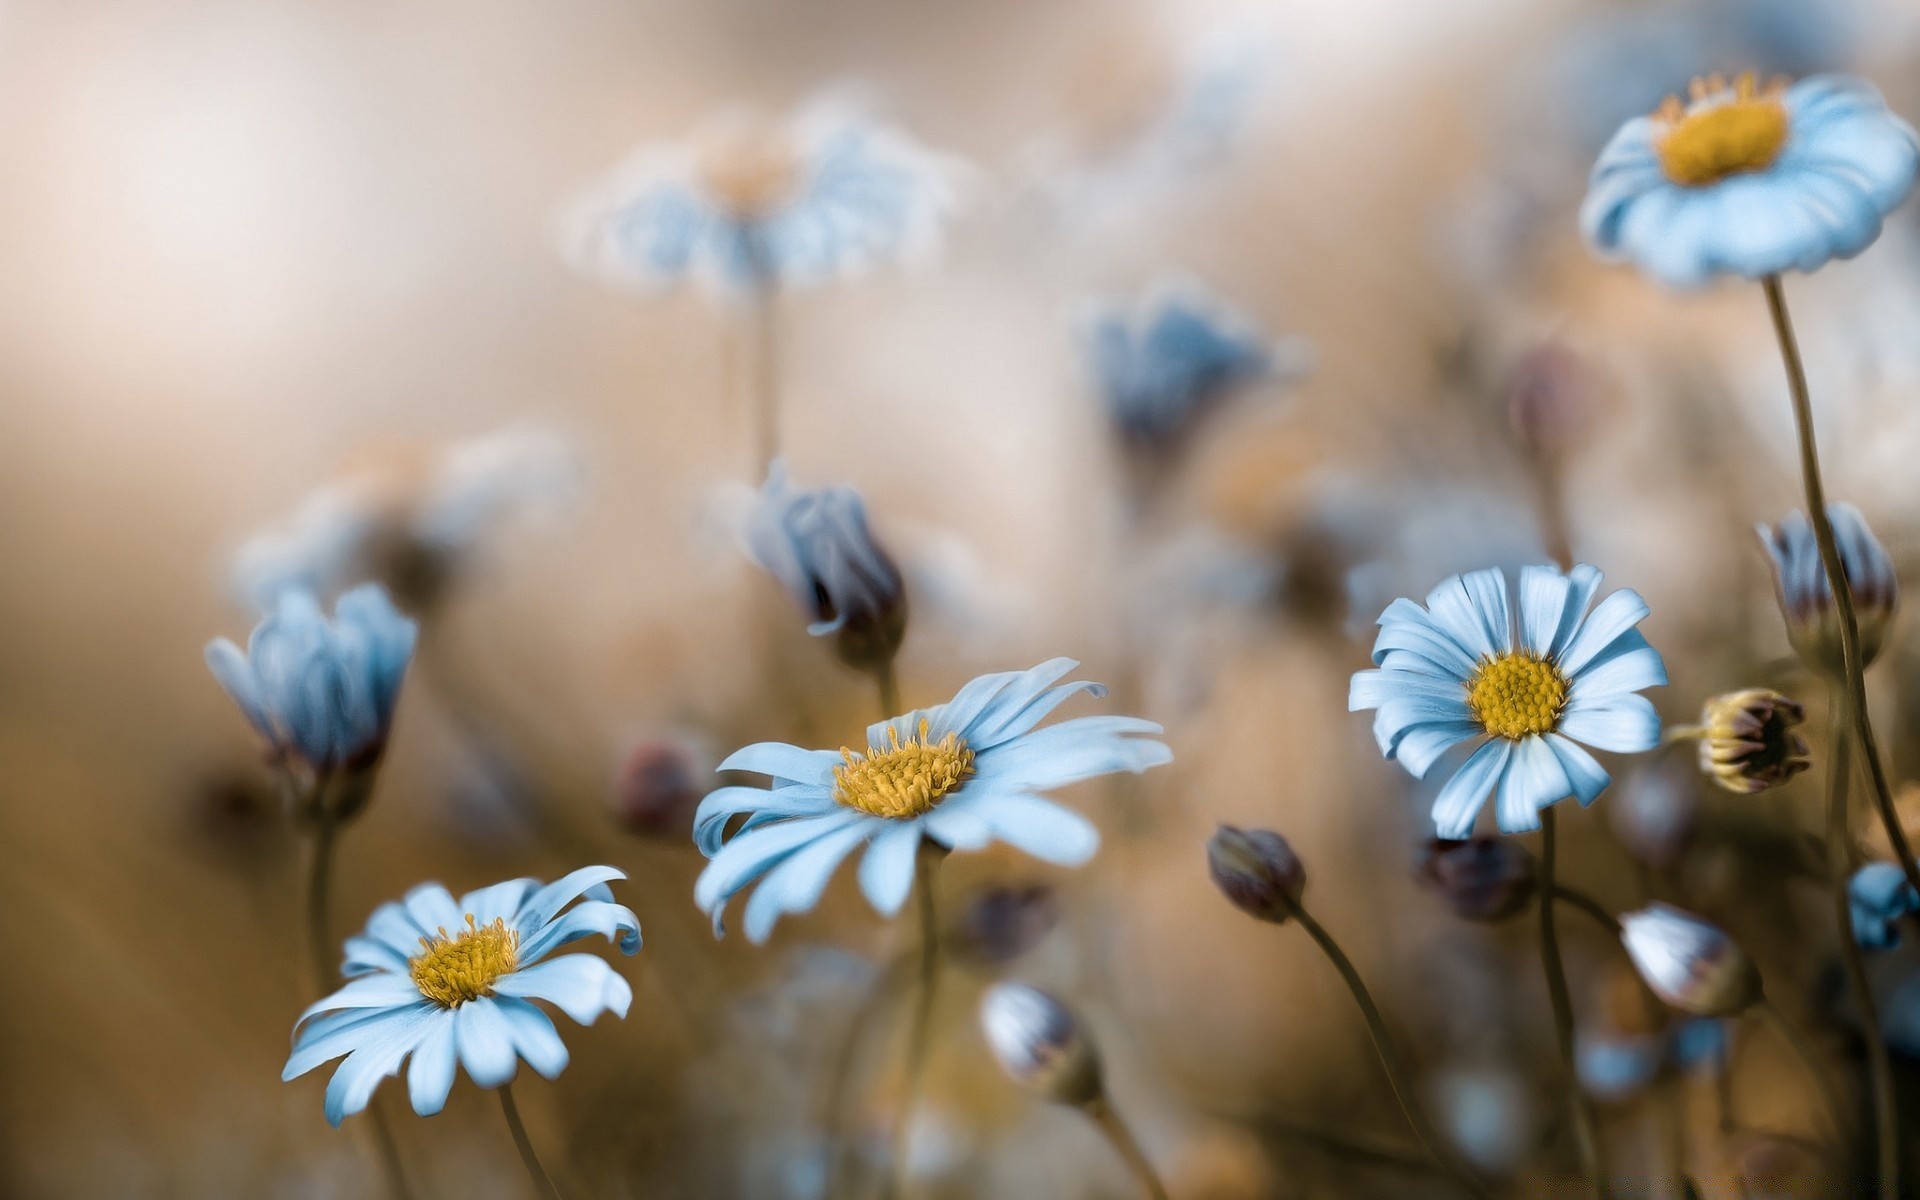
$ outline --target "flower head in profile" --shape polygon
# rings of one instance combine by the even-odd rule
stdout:
[[[1720,274],[1756,279],[1788,270],[1813,271],[1832,259],[1855,256],[1877,238],[1884,218],[1907,196],[1920,161],[1920,141],[1907,123],[1887,110],[1881,95],[1865,81],[1834,74],[1759,85],[1750,73],[1730,82],[1719,76],[1694,81],[1688,102],[1670,96],[1655,114],[1631,119],[1614,135],[1593,168],[1580,222],[1589,244],[1604,258],[1629,261],[1671,286],[1697,286]]]
[[[1672,905],[1657,902],[1642,909],[1620,915],[1621,939],[1630,959],[1650,990],[1672,1007],[1699,1016],[1724,1016],[1739,1012],[1761,997],[1761,981],[1753,960],[1719,927]]]
[[[556,949],[590,935],[603,935],[631,956],[641,947],[638,923],[632,911],[614,902],[606,881],[626,878],[617,868],[598,866],[580,869],[545,887],[531,879],[514,879],[455,897],[439,884],[425,884],[375,910],[364,931],[346,942],[345,986],[305,1010],[296,1024],[293,1050],[281,1077],[288,1081],[344,1055],[327,1088],[324,1113],[332,1125],[365,1108],[381,1080],[398,1073],[410,1055],[408,1083],[412,1107],[422,1117],[442,1110],[460,1066],[483,1089],[511,1082],[523,1057],[542,1077],[556,1078],[570,1058],[550,1016],[532,1001],[546,1001],[580,1024],[591,1024],[603,1011],[626,1016],[632,989],[604,960],[586,953],[551,957]]]
[[[927,255],[937,247],[941,230],[957,205],[959,163],[924,149],[903,133],[874,122],[841,100],[820,100],[781,123],[734,111],[713,119],[685,145],[645,147],[579,204],[565,231],[570,258],[583,270],[618,284],[658,289],[692,278],[722,296],[753,294],[775,287],[817,284],[886,263]]]
[[[1857,870],[1850,880],[1849,895],[1851,918],[1855,939],[1862,947],[1877,950],[1889,949],[1899,944],[1898,922],[1904,917],[1920,912],[1920,897],[1897,863],[1871,862]]]
[[[1097,1049],[1072,1011],[1048,993],[1020,982],[1002,981],[990,986],[982,997],[980,1014],[983,1033],[997,1061],[1015,1082],[1042,1097],[1067,1105],[1087,1104],[1102,1093],[1102,1073]]]
[[[1497,826],[1508,833],[1538,829],[1538,810],[1571,796],[1588,805],[1605,789],[1611,777],[1577,742],[1612,752],[1639,752],[1658,744],[1660,722],[1650,702],[1637,691],[1667,682],[1663,662],[1635,627],[1649,610],[1637,592],[1616,590],[1588,612],[1602,575],[1584,563],[1565,575],[1550,566],[1531,566],[1520,571],[1517,606],[1504,571],[1494,568],[1449,578],[1431,592],[1424,608],[1407,599],[1396,600],[1382,614],[1372,658],[1378,668],[1354,674],[1348,707],[1377,710],[1373,729],[1382,753],[1421,779],[1450,748],[1471,739],[1483,739],[1436,796],[1432,813],[1439,838],[1466,839],[1490,790],[1496,793]]]
[[[1811,666],[1836,676],[1844,672],[1838,617],[1833,590],[1829,587],[1812,524],[1802,512],[1794,510],[1777,526],[1760,525],[1756,530],[1772,564],[1777,596],[1794,650]],[[1863,667],[1871,663],[1879,652],[1898,603],[1898,578],[1890,555],[1868,527],[1862,514],[1850,504],[1836,503],[1826,507],[1855,611]]]
[[[1163,284],[1132,307],[1097,305],[1084,317],[1082,337],[1090,372],[1116,431],[1129,447],[1144,453],[1168,453],[1183,445],[1206,416],[1240,388],[1274,371],[1293,377],[1305,370],[1306,352],[1299,343],[1271,344],[1240,314],[1192,282]]]
[[[252,631],[245,652],[228,639],[218,637],[206,646],[205,658],[214,675],[281,763],[302,768],[311,779],[364,771],[375,765],[386,747],[400,684],[412,655],[418,630],[414,622],[396,611],[379,584],[365,584],[341,596],[330,619],[312,593],[296,589],[282,591],[274,610]]]
[[[1754,794],[1782,784],[1811,766],[1810,747],[1796,729],[1804,720],[1804,707],[1770,688],[1751,688],[1712,697],[1703,706],[1698,755],[1699,770],[1723,789],[1740,794]]]
[[[1078,693],[1105,695],[1102,685],[1084,681],[1058,684],[1078,663],[1058,657],[1026,671],[983,675],[966,684],[951,701],[871,725],[864,750],[811,750],[780,743],[760,743],[740,749],[719,767],[771,776],[772,788],[722,786],[704,799],[696,815],[695,841],[712,860],[696,883],[695,898],[721,931],[725,903],[756,880],[761,880],[745,911],[745,932],[751,941],[764,942],[781,914],[806,911],[816,904],[838,864],[858,847],[867,846],[859,871],[860,886],[876,909],[890,917],[902,907],[913,881],[917,854],[923,840],[946,849],[976,850],[997,839],[1051,863],[1074,866],[1093,856],[1099,836],[1087,819],[1042,797],[1045,790],[1121,770],[1139,772],[1172,760],[1156,723],[1126,716],[1087,716],[1035,728],[1058,705]],[[746,820],[728,837],[728,823],[743,814]]]
[[[784,464],[775,461],[746,521],[745,540],[750,557],[784,586],[811,621],[807,631],[816,636],[834,635],[840,656],[851,665],[870,668],[891,660],[904,634],[907,610],[903,578],[892,557],[878,544],[869,527],[863,498],[851,488],[794,489],[788,482]]]

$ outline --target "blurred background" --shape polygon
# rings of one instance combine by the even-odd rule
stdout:
[[[752,740],[857,745],[875,699],[739,547],[738,516],[755,486],[740,306],[693,285],[640,295],[574,270],[562,250],[567,207],[638,146],[682,140],[730,104],[783,114],[834,88],[963,167],[938,257],[781,295],[777,369],[785,462],[801,485],[852,484],[907,578],[913,613],[898,666],[907,705],[938,703],[972,675],[1070,654],[1117,690],[1106,706],[1162,721],[1176,762],[1139,780],[1067,791],[1106,836],[1092,865],[1062,872],[1003,849],[953,858],[940,881],[951,944],[911,1168],[921,1196],[1124,1197],[1132,1184],[1090,1125],[1021,1095],[985,1054],[975,1009],[992,978],[1038,982],[1081,1011],[1110,1065],[1111,1090],[1178,1198],[1450,1196],[1405,1131],[1339,980],[1296,929],[1255,925],[1212,890],[1202,847],[1219,820],[1281,829],[1307,862],[1311,902],[1372,982],[1440,1124],[1484,1173],[1529,1196],[1570,1168],[1533,922],[1463,923],[1416,880],[1431,794],[1382,761],[1344,696],[1384,604],[1461,569],[1539,561],[1559,543],[1647,597],[1674,682],[1655,698],[1668,720],[1690,721],[1708,694],[1765,683],[1821,706],[1792,663],[1752,528],[1799,503],[1785,390],[1757,288],[1674,295],[1584,252],[1574,217],[1593,155],[1616,126],[1709,69],[1861,72],[1910,120],[1920,109],[1920,10],[1901,0],[1526,3],[760,0],[3,2],[0,12],[0,704],[0,1192],[13,1197],[378,1195],[359,1136],[321,1119],[324,1073],[280,1083],[292,1020],[313,997],[300,969],[301,846],[250,731],[201,663],[204,642],[252,627],[250,575],[338,533],[354,575],[381,578],[424,627],[373,806],[344,835],[332,917],[341,934],[420,880],[475,886],[609,861],[646,932],[629,1018],[565,1031],[573,1066],[517,1089],[535,1139],[572,1196],[800,1198],[870,1194],[898,1097],[901,1020],[882,983],[912,931],[874,916],[844,869],[817,912],[784,921],[767,947],[714,938],[692,899],[691,812],[722,755]],[[1614,788],[1564,821],[1567,875],[1615,911],[1663,895],[1726,924],[1851,1093],[1865,1080],[1821,892],[1780,867],[1818,817],[1817,774],[1753,800],[1706,791],[1684,749],[1613,762]],[[1623,1194],[1672,1195],[1679,1161],[1705,1196],[1823,1195],[1842,1158],[1784,1048],[1745,1026],[1705,1030],[1706,1054],[1622,1006],[1619,946],[1575,917],[1563,921],[1583,1043],[1624,1068],[1592,1078]],[[1864,257],[1791,282],[1834,496],[1858,504],[1904,568],[1920,554],[1920,252],[1911,208]],[[1122,438],[1079,330],[1089,301],[1129,302],[1169,278],[1206,288],[1275,349],[1269,371],[1223,389],[1172,438]],[[525,1187],[490,1100],[462,1078],[445,1113],[423,1121],[383,1089],[418,1194],[512,1197]],[[1897,779],[1920,778],[1919,648],[1903,624],[1873,685]],[[1875,960],[1886,1023],[1919,1112],[1920,962],[1899,952]]]

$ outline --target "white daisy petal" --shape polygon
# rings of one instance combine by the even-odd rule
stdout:
[[[1559,632],[1571,585],[1570,579],[1553,567],[1528,566],[1521,569],[1519,585],[1521,644],[1527,650],[1544,657],[1553,651],[1555,638]]]
[[[1631,589],[1622,589],[1613,593],[1600,602],[1568,643],[1558,659],[1558,665],[1563,674],[1576,677],[1586,666],[1647,615],[1650,610],[1643,599]]]
[[[766,873],[753,892],[745,911],[744,930],[748,940],[756,944],[764,942],[770,934],[775,921],[784,913],[809,911],[818,901],[834,871],[853,848],[872,836],[874,821],[861,821],[814,839]]]
[[[1527,832],[1540,827],[1539,810],[1572,795],[1573,785],[1559,759],[1543,737],[1527,737],[1517,742],[1500,785],[1496,806],[1497,826],[1505,833]]]
[[[541,1000],[553,1004],[578,1024],[591,1025],[602,1012],[612,1012],[617,1017],[625,1018],[632,1000],[631,986],[604,960],[589,954],[571,954],[546,960],[508,975],[495,984],[495,994],[527,1000]]]
[[[550,1017],[527,1001],[510,997],[499,997],[492,1002],[507,1027],[515,1053],[546,1079],[556,1079],[569,1062],[569,1053]]]
[[[1076,867],[1091,859],[1098,848],[1100,839],[1097,829],[1082,815],[1038,796],[1022,792],[996,793],[981,805],[980,815],[1000,840],[1044,861],[1063,866]]]
[[[493,998],[481,997],[462,1004],[454,1010],[455,1044],[461,1064],[476,1084],[483,1088],[494,1088],[511,1081],[517,1072],[517,1060],[511,1027]]]
[[[381,1080],[397,1073],[406,1057],[419,1043],[436,1015],[428,1007],[396,1011],[374,1031],[371,1037],[346,1056],[330,1080],[325,1094],[324,1114],[330,1124],[338,1128],[344,1118],[364,1110]]]
[[[861,860],[858,876],[861,887],[868,900],[881,915],[891,917],[898,913],[910,892],[914,876],[916,858],[924,833],[918,822],[896,822],[890,824],[876,836]]]
[[[1571,703],[1561,721],[1559,731],[1578,741],[1602,750],[1625,753],[1645,751],[1659,745],[1660,720],[1650,701],[1640,695],[1616,695],[1591,704]]]
[[[839,753],[828,750],[809,750],[783,743],[765,742],[742,747],[722,761],[716,770],[752,772],[778,779],[831,787],[833,768],[841,762]]]
[[[1470,836],[1477,814],[1494,784],[1506,768],[1514,744],[1503,739],[1493,739],[1479,747],[1443,787],[1435,799],[1432,810],[1437,836],[1446,839],[1463,839]]]
[[[455,1079],[457,1064],[454,1033],[455,1017],[451,1010],[438,1010],[430,1016],[414,1051],[408,1074],[409,1099],[416,1114],[424,1117],[436,1115],[443,1109]]]
[[[1574,794],[1582,806],[1590,805],[1608,785],[1611,776],[1582,748],[1560,733],[1545,734],[1545,741],[1553,750],[1572,785]]]

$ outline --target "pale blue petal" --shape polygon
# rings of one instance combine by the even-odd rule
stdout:
[[[492,1001],[508,1030],[515,1052],[529,1063],[538,1074],[548,1079],[557,1078],[568,1064],[569,1052],[549,1016],[526,1000],[503,996]]]
[[[915,864],[923,833],[919,822],[891,822],[874,839],[861,861],[858,876],[861,887],[868,900],[881,915],[891,917],[898,913],[910,893],[915,871]]]
[[[463,915],[471,915],[478,925],[485,926],[500,918],[512,923],[530,891],[538,886],[537,881],[529,878],[518,878],[472,891],[461,897],[458,903]]]
[[[315,1018],[298,1026],[290,1056],[283,1068],[282,1080],[287,1081],[306,1073],[322,1063],[341,1056],[377,1039],[388,1023],[404,1019],[412,1009],[423,1006],[432,1007],[429,1001],[421,1000],[409,1008],[348,1009]]]
[[[1542,737],[1528,737],[1517,742],[1499,786],[1496,808],[1497,827],[1504,833],[1526,832],[1540,828],[1538,810],[1573,795],[1573,785],[1559,759]]]
[[[833,783],[833,769],[844,761],[836,750],[811,750],[779,742],[762,742],[741,748],[722,761],[717,770],[753,772],[775,778],[830,788]]]
[[[641,935],[636,916],[628,907],[609,901],[587,900],[575,905],[522,941],[518,957],[521,964],[534,964],[557,948],[589,936],[600,935],[615,943],[623,954],[631,956],[641,948]]]
[[[992,794],[984,788],[971,795],[964,789],[945,801],[921,819],[927,837],[952,850],[972,851],[982,849],[993,841],[993,831],[980,813],[980,802]]]
[[[364,1109],[381,1080],[398,1073],[405,1058],[421,1040],[438,1010],[436,1006],[426,1004],[413,1009],[399,1011],[345,1058],[330,1080],[325,1095],[324,1112],[329,1123],[337,1128],[345,1118]]]
[[[757,824],[766,824],[768,819],[827,815],[838,807],[830,789],[800,786],[770,790],[754,787],[732,786],[717,789],[703,798],[695,813],[694,838],[701,852],[711,858],[725,842],[727,822],[744,813],[754,814]]]
[[[1598,590],[1602,578],[1601,571],[1588,564],[1576,564],[1567,574],[1568,588],[1558,628],[1554,635],[1550,656],[1558,661],[1582,626],[1588,607]]]
[[[348,937],[344,947],[345,955],[341,975],[350,978],[375,972],[406,972],[409,964],[409,956],[397,952],[380,940],[362,935]]]
[[[855,823],[817,838],[768,871],[756,887],[747,904],[743,924],[748,940],[756,944],[765,943],[779,917],[786,914],[809,911],[819,900],[835,871],[852,849],[874,835],[872,826],[880,817]]]
[[[477,1085],[483,1088],[494,1088],[510,1081],[517,1072],[517,1060],[511,1027],[495,1001],[488,997],[480,997],[461,1004],[454,1010],[456,1047],[462,1066]]]
[[[1560,733],[1545,734],[1545,740],[1555,753],[1573,788],[1573,792],[1582,806],[1590,805],[1610,783],[1610,776],[1585,750]]]
[[[1436,621],[1432,615],[1411,601],[1401,597],[1390,604],[1379,619],[1380,632],[1372,655],[1376,665],[1382,664],[1387,652],[1401,650],[1418,656],[1433,664],[1438,673],[1464,679],[1472,674],[1477,665],[1474,651]]]
[[[441,1010],[427,1021],[414,1052],[408,1075],[409,1095],[414,1112],[423,1117],[433,1116],[443,1110],[456,1075],[457,1057],[455,1050],[455,1018],[452,1010]]]
[[[1576,676],[1618,638],[1645,617],[1650,610],[1638,593],[1630,589],[1622,589],[1606,597],[1587,618],[1559,658],[1557,665],[1564,675]]]
[[[1408,773],[1417,779],[1424,778],[1428,770],[1451,748],[1484,732],[1475,720],[1419,724],[1402,730],[1389,757],[1399,762]]]
[[[456,905],[450,892],[439,883],[419,884],[403,897],[402,905],[408,918],[421,929],[431,935],[456,933],[464,927],[463,915]]]
[[[420,1001],[422,997],[408,975],[380,973],[351,980],[336,991],[305,1009],[297,1020],[296,1025],[320,1013],[350,1009],[403,1007]]]
[[[1172,752],[1165,744],[1143,736],[1162,732],[1160,725],[1133,717],[1091,716],[1066,721],[980,753],[976,760],[976,781],[1006,781],[1028,788],[1050,788],[1117,771],[1140,772],[1172,761]]]
[[[602,1012],[610,1012],[623,1019],[628,1013],[632,998],[631,986],[604,960],[589,954],[570,954],[547,960],[517,971],[497,981],[494,989],[497,995],[552,1003],[577,1023],[584,1025],[592,1024]]]
[[[240,708],[244,716],[259,734],[271,744],[279,747],[281,739],[268,712],[259,683],[245,656],[233,642],[223,637],[209,643],[205,650],[206,663],[222,687]]]
[[[999,839],[1043,861],[1067,867],[1078,867],[1093,857],[1099,846],[1100,836],[1093,824],[1080,814],[1038,796],[1020,792],[996,792],[980,806],[979,814]]]
[[[1665,685],[1668,677],[1660,654],[1642,641],[1640,645],[1629,648],[1624,653],[1608,652],[1571,678],[1570,696],[1574,699],[1586,698],[1597,699],[1613,694],[1633,692],[1644,688]]]
[[[1617,695],[1590,705],[1571,702],[1560,723],[1559,732],[1601,750],[1625,753],[1645,751],[1659,744],[1660,720],[1650,701],[1640,695]]]
[[[727,900],[747,884],[813,840],[864,819],[861,813],[840,806],[833,813],[819,817],[794,819],[736,834],[712,859],[695,883],[695,903],[713,916],[717,932],[720,927],[721,912]]]
[[[1544,657],[1553,650],[1568,598],[1571,581],[1556,568],[1543,566],[1526,566],[1521,569],[1519,584],[1519,610],[1522,646],[1533,654]]]
[[[1427,609],[1440,628],[1454,641],[1467,650],[1470,656],[1477,661],[1495,656],[1503,648],[1490,636],[1486,617],[1476,605],[1463,578],[1457,575],[1450,577],[1434,588],[1427,597]]]
[[[523,940],[534,936],[566,905],[583,896],[596,901],[611,901],[612,893],[605,885],[610,881],[626,879],[625,871],[610,866],[596,865],[577,869],[538,890],[524,901],[510,923],[518,929]]]
[[[1446,839],[1463,839],[1470,836],[1477,815],[1489,791],[1506,767],[1513,743],[1503,739],[1492,739],[1482,745],[1467,759],[1436,796],[1432,810],[1437,836]]]
[[[1500,653],[1511,651],[1514,645],[1513,621],[1506,577],[1499,568],[1490,568],[1467,573],[1461,577],[1462,586],[1471,600],[1487,640]]]

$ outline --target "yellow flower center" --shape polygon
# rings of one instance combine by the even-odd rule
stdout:
[[[801,166],[791,141],[782,131],[762,124],[740,121],[713,132],[699,149],[696,169],[700,182],[710,197],[736,219],[749,220],[766,217],[790,195],[799,182]]]
[[[957,733],[949,733],[937,743],[928,743],[928,721],[921,720],[917,734],[903,743],[894,727],[888,729],[889,745],[885,748],[873,747],[864,755],[842,747],[844,764],[834,768],[836,802],[869,815],[895,819],[907,819],[926,814],[974,773],[974,754]]]
[[[450,1010],[467,1001],[491,995],[495,982],[517,969],[519,935],[499,918],[484,926],[477,925],[474,915],[466,914],[466,928],[451,936],[442,926],[436,939],[421,938],[422,952],[410,960],[410,978],[423,996]]]
[[[1544,734],[1555,729],[1568,695],[1568,681],[1552,663],[1530,652],[1512,652],[1483,661],[1467,686],[1469,706],[1475,718],[1490,734],[1514,740]]]
[[[1655,118],[1666,126],[1655,147],[1666,175],[1676,183],[1690,187],[1709,186],[1736,174],[1763,170],[1772,164],[1787,141],[1791,122],[1781,96],[1786,82],[1778,79],[1757,90],[1754,74],[1744,73],[1729,87],[1720,75],[1692,81],[1691,103],[1684,105],[1677,96],[1668,96]]]

